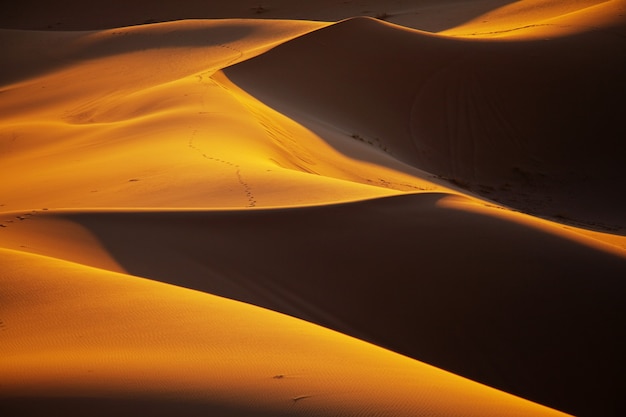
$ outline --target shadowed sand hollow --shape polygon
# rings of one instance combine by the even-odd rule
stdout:
[[[625,310],[623,301],[626,261],[624,139],[626,1],[364,1],[184,2],[113,1],[93,14],[93,3],[70,1],[36,6],[26,0],[0,16],[0,287],[0,415],[53,415],[388,416],[621,416]]]

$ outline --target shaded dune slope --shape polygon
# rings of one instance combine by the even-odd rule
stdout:
[[[109,416],[114,413],[154,416],[353,416],[372,415],[392,417],[397,416],[563,416],[558,412],[484,386],[353,338],[278,313],[211,295],[50,258],[0,249],[0,261],[3,271],[0,283],[2,359],[0,363],[0,413],[7,416],[63,415],[68,416]],[[40,271],[48,271],[43,280]]]
[[[97,31],[55,32],[0,29],[0,52],[6,62],[0,70],[0,83],[5,84],[47,73],[82,62],[150,50],[168,50],[171,58],[182,60],[178,65],[186,70],[191,67],[195,69],[190,73],[208,69],[206,59],[222,49],[223,55],[231,55],[221,62],[213,63],[214,66],[251,57],[255,51],[266,49],[273,45],[329,24],[325,22],[289,21],[267,21],[256,19],[229,19],[227,20],[192,20],[169,22],[159,24],[122,27]],[[205,49],[196,53],[193,60],[183,54],[194,48]],[[172,70],[172,64],[165,73],[170,76]]]
[[[515,2],[515,0],[462,0],[446,1],[424,0],[396,0],[392,3],[376,0],[343,1],[331,0],[274,0],[262,4],[248,0],[233,0],[226,2],[209,2],[202,0],[187,0],[183,2],[173,2],[165,1],[156,3],[149,0],[109,0],[106,6],[94,14],[91,5],[80,0],[64,0],[61,8],[58,4],[42,3],[37,0],[25,0],[14,5],[0,16],[0,27],[37,30],[91,30],[183,19],[230,19],[234,18],[297,19],[335,21],[359,15],[378,16],[407,26],[432,30],[441,30],[452,27],[482,14],[489,10]],[[595,0],[582,0],[588,3]]]
[[[449,178],[487,196],[523,210],[546,216],[560,215],[589,223],[605,224],[614,231],[622,228],[626,201],[616,190],[626,184],[621,148],[626,128],[620,119],[626,110],[622,98],[626,93],[626,62],[622,53],[626,39],[611,31],[596,30],[539,40],[473,40],[435,36],[366,18],[358,18],[342,22],[288,42],[260,56],[225,70],[226,75],[235,83],[256,97],[314,130],[320,125],[329,125],[347,134],[353,134],[375,143],[396,157],[427,171]]]
[[[505,5],[440,37],[368,18],[329,22],[252,20],[193,20],[88,32],[35,32],[0,29],[0,126],[0,348],[0,415],[141,413],[150,415],[303,416],[544,416],[562,414],[513,395],[584,417],[623,415],[622,392],[625,308],[623,298],[626,257],[623,141],[626,87],[626,26],[615,18],[626,1],[581,0],[566,2],[492,0],[440,2],[396,2],[387,19],[430,22],[441,29]],[[117,0],[103,15],[85,20],[85,2],[69,24],[82,28],[143,22],[145,1],[124,2],[128,15],[114,15]],[[295,2],[278,0],[267,10],[237,1],[210,6],[223,13],[291,15]],[[611,235],[565,227],[476,199],[477,194],[521,211],[615,233]],[[203,14],[203,1],[180,6],[162,6],[153,17]],[[366,2],[324,2],[323,15],[364,8]],[[51,17],[38,15],[26,25],[24,3],[15,16],[15,26],[42,27]],[[304,18],[312,7],[302,1],[297,8]]]
[[[368,198],[411,190],[434,189],[433,182],[349,158],[332,149],[313,133],[234,88],[214,73],[225,66],[261,53],[277,43],[317,28],[325,24],[289,21],[237,21],[189,21],[97,32],[86,32],[49,39],[44,32],[22,34],[17,31],[4,31],[1,36],[30,43],[32,53],[17,54],[15,62],[3,68],[5,80],[21,78],[20,67],[31,65],[46,73],[0,88],[0,176],[11,179],[0,183],[0,207],[7,211],[60,207],[228,207],[295,205]],[[47,53],[48,41],[54,45],[53,52]],[[60,60],[47,61],[51,54]]]
[[[578,415],[618,415],[621,325],[626,317],[621,295],[626,264],[623,254],[588,245],[588,240],[545,223],[543,227],[516,214],[499,215],[495,209],[481,208],[465,199],[444,194],[416,194],[345,204],[294,209],[199,212],[77,212],[38,214],[36,218],[69,221],[91,233],[128,273],[232,298],[300,317],[389,348],[425,362],[525,398]],[[14,242],[46,252],[46,243],[34,236]]]

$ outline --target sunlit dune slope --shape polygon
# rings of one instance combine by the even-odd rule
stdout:
[[[17,57],[16,62],[4,68],[4,79],[8,81],[24,76],[20,68],[31,65],[40,73],[27,80],[6,84],[0,92],[0,176],[11,179],[0,184],[3,210],[62,207],[236,207],[310,204],[386,196],[409,190],[444,190],[425,176],[423,180],[412,174],[419,173],[343,133],[343,141],[360,155],[368,155],[374,164],[347,157],[332,148],[312,132],[250,97],[214,72],[223,67],[258,54],[275,44],[320,27],[316,22],[189,21],[97,32],[84,32],[53,37],[53,59],[47,56],[48,34],[4,30],[1,36],[30,44],[32,50]]]
[[[308,20],[190,20],[75,32],[0,29],[0,396],[0,414],[294,416],[562,416],[547,406],[583,417],[621,415],[626,257],[623,138],[626,88],[624,0],[348,1],[275,1],[264,6],[243,1],[175,3],[114,0],[94,14],[92,3],[69,0],[35,8],[26,0],[0,16],[0,28],[98,29],[186,17],[277,17]],[[382,20],[407,24],[439,34],[399,27]],[[380,17],[342,19],[361,14]]]
[[[626,35],[624,22],[626,18],[626,0],[583,0],[561,1],[525,0],[513,2],[494,9],[462,24],[438,33],[454,36],[491,37],[538,38],[571,34],[587,31],[604,31],[620,36]]]
[[[156,81],[168,81],[203,70],[208,71],[249,58],[266,50],[277,44],[330,24],[323,22],[299,21],[265,21],[256,19],[232,19],[228,20],[191,20],[118,28],[96,31],[60,32],[12,30],[0,29],[5,63],[2,67],[0,80],[4,83],[29,77],[67,66],[79,66],[91,60],[101,64],[98,58],[117,57],[119,61],[108,64],[108,73],[113,65],[121,61],[123,69],[133,68],[125,74],[131,79],[117,78],[122,90],[129,88],[130,80],[142,83],[133,87],[154,85]],[[153,66],[144,70],[134,67],[132,57],[143,57],[146,64],[150,62]],[[148,55],[156,50],[162,54]],[[129,61],[124,64],[120,58],[125,58]],[[101,70],[106,75],[107,66]]]
[[[526,398],[580,415],[612,415],[620,384],[620,330],[626,316],[621,293],[626,266],[624,251],[596,245],[581,236],[521,215],[482,207],[465,199],[438,194],[418,194],[347,204],[296,209],[171,212],[41,212],[5,230],[16,249],[60,256],[59,248],[65,248],[65,259],[108,268],[113,257],[121,271],[248,302],[312,321],[387,347],[426,362]],[[85,261],[70,249],[96,239],[101,249]],[[45,241],[51,230],[68,222],[83,232],[57,236],[56,244]]]
[[[475,191],[515,207],[542,215],[568,217],[589,223],[606,223],[609,228],[622,228],[626,202],[619,190],[626,184],[626,172],[623,168],[622,138],[626,137],[626,128],[621,119],[626,110],[622,98],[626,93],[626,63],[622,52],[626,46],[626,38],[599,29],[546,40],[483,40],[442,37],[394,26],[372,19],[361,18],[342,22],[285,43],[263,55],[228,68],[225,73],[234,83],[259,99],[319,133],[320,126],[329,125],[341,131],[350,132],[385,149],[392,155],[419,168],[453,179]]]
[[[4,271],[0,287],[3,300],[0,333],[3,340],[0,367],[0,411],[5,415],[38,415],[58,412],[68,416],[103,416],[115,413],[161,416],[187,415],[256,416],[354,416],[367,414],[385,416],[555,416],[563,414],[478,384],[366,343],[284,315],[206,294],[52,259],[1,249],[0,255]],[[41,276],[42,269],[48,271],[45,281]]]

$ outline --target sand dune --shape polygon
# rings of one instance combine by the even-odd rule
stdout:
[[[258,57],[226,70],[226,75],[247,91],[320,134],[319,124],[329,124],[343,132],[356,134],[377,144],[396,157],[422,169],[456,181],[485,196],[523,210],[546,216],[558,215],[590,223],[606,223],[609,228],[621,230],[626,200],[611,187],[614,183],[625,184],[621,147],[626,133],[621,117],[625,109],[620,99],[626,92],[623,55],[615,52],[623,48],[624,38],[600,30],[548,41],[469,42],[465,39],[444,38],[396,27],[371,19],[353,19],[299,38]],[[291,69],[286,75],[277,70],[289,64]]]
[[[626,253],[623,153],[625,80],[624,1],[413,1],[223,2],[110,2],[96,15],[84,2],[69,1],[36,6],[25,0],[0,17],[0,261],[0,415],[105,415],[342,416],[483,416],[622,415],[621,391]]]
[[[12,228],[17,233],[9,239],[20,249],[59,257],[60,246],[67,259],[109,269],[113,256],[121,271],[254,304],[324,325],[515,394],[557,407],[593,413],[618,396],[619,374],[614,366],[622,355],[618,347],[622,305],[620,288],[626,264],[623,250],[596,245],[581,236],[513,214],[501,215],[498,209],[481,208],[460,197],[427,193],[339,205],[254,211],[42,212]],[[84,231],[49,241],[48,236],[61,224],[69,222]],[[88,260],[73,248],[88,244],[95,238],[99,243],[102,261],[96,253]]]
[[[387,163],[376,166],[338,153],[312,132],[250,97],[215,72],[221,67],[258,54],[276,42],[318,28],[318,24],[303,22],[264,23],[260,21],[182,22],[128,29],[133,49],[117,38],[126,36],[124,31],[86,32],[72,38],[66,61],[81,60],[82,65],[66,66],[40,77],[10,85],[3,90],[1,145],[5,151],[2,172],[13,173],[13,181],[0,185],[13,199],[7,210],[39,209],[41,205],[59,207],[222,207],[293,205],[349,200],[391,195],[394,191],[448,189],[436,186],[436,180],[400,173],[398,163],[365,145],[361,146],[360,154],[375,154],[375,160],[388,159]],[[149,34],[159,38],[168,32],[178,46],[144,49]],[[282,193],[300,183],[307,188],[307,193]],[[216,46],[215,35],[240,40]],[[114,46],[125,48],[119,55],[106,56]],[[187,47],[200,33],[205,41]],[[24,62],[18,62],[8,77],[16,74]],[[42,32],[38,38],[43,48],[46,34]],[[51,187],[49,181],[55,183],[55,193],[45,193]],[[106,169],[112,162],[118,166],[116,170]],[[38,140],[36,149],[32,149],[32,140]],[[349,144],[355,141],[346,135]],[[76,176],[78,171],[89,175]]]
[[[3,306],[2,337],[8,339],[3,345],[1,409],[5,415],[38,415],[43,412],[70,415],[109,415],[114,412],[154,415],[196,415],[217,414],[226,416],[339,415],[467,415],[557,416],[562,414],[472,382],[374,346],[299,320],[263,309],[206,294],[44,257],[2,250],[3,278],[2,282]],[[44,281],[38,271],[48,271]]]
[[[289,19],[327,21],[336,21],[356,16],[369,16],[382,18],[406,26],[435,32],[457,26],[492,10],[511,4],[515,4],[515,0],[463,0],[447,1],[425,0],[396,0],[392,2],[376,0],[300,0],[296,2],[289,0],[272,0],[268,2],[256,2],[248,0],[236,0],[225,2],[210,2],[199,0],[188,0],[184,2],[154,2],[147,0],[111,0],[95,14],[89,4],[76,0],[63,0],[61,4],[43,4],[34,0],[25,0],[15,5],[0,17],[0,27],[36,30],[82,30],[115,28],[125,26],[185,19],[225,19],[240,18]],[[603,0],[578,1],[575,6],[599,3]],[[565,7],[567,11],[575,7]]]
[[[598,31],[609,32],[615,34],[624,34],[624,13],[626,9],[626,2],[619,0],[606,1],[602,0],[578,0],[566,2],[548,2],[540,0],[525,0],[508,4],[490,11],[455,27],[439,32],[442,34],[454,36],[468,36],[536,39],[548,36],[563,36],[581,32]]]

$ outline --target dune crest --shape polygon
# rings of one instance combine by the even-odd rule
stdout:
[[[528,1],[497,0],[461,1],[278,1],[260,5],[242,1],[181,3],[111,0],[105,9],[72,0],[64,2],[71,16],[52,3],[35,7],[26,0],[0,16],[0,291],[0,414],[27,416],[48,413],[63,415],[384,416],[622,416],[621,392],[626,252],[623,146],[626,86],[624,0]]]
[[[563,414],[497,391],[363,342],[287,316],[210,295],[55,260],[1,249],[0,254],[3,266],[2,295],[10,301],[3,304],[1,333],[10,342],[4,344],[1,374],[0,410],[11,415],[34,415],[53,408],[72,416],[87,413],[99,416],[136,409],[151,415],[205,415],[208,409],[226,416],[252,415],[259,416],[294,415],[358,415],[364,412],[380,415],[511,415],[557,416]],[[43,282],[37,269],[52,271]],[[36,310],[23,307],[38,305]]]
[[[620,376],[612,366],[621,357],[618,344],[622,306],[619,290],[626,265],[626,251],[597,245],[573,233],[512,214],[504,216],[464,198],[438,193],[409,195],[330,206],[267,210],[211,211],[85,211],[40,213],[23,225],[33,231],[12,238],[18,249],[50,254],[64,246],[69,261],[82,261],[66,249],[79,246],[69,234],[52,244],[44,239],[60,224],[69,222],[100,242],[103,260],[94,255],[91,265],[105,269],[110,255],[128,273],[265,307],[329,327],[520,396],[561,409],[589,412],[619,395],[615,387]],[[579,309],[591,300],[602,305],[603,309]],[[588,354],[581,359],[580,349]]]
[[[269,26],[267,22],[182,22],[98,33],[85,33],[70,41],[71,45],[80,44],[82,48],[69,58],[84,60],[75,65],[50,69],[50,73],[5,87],[0,145],[4,148],[1,171],[15,179],[0,186],[12,201],[4,210],[23,210],[45,207],[249,207],[313,204],[390,195],[409,190],[446,190],[427,178],[421,179],[398,171],[398,164],[393,162],[390,168],[364,163],[336,152],[311,132],[242,92],[218,74],[220,68],[255,55],[272,44],[320,27],[314,23],[288,22]],[[191,39],[207,40],[191,46],[168,47],[167,53],[158,48],[144,50],[137,42],[149,42],[150,36],[164,37],[164,32],[175,39],[170,44],[188,45]],[[199,32],[239,38],[225,46],[216,44],[213,38],[197,37]],[[135,44],[132,48],[116,38],[127,33]],[[297,185],[307,190],[298,194],[282,192]],[[371,154],[371,148],[362,145],[362,153]],[[118,167],[114,171],[107,169],[112,162]],[[118,56],[113,53],[116,44],[121,50]],[[115,93],[110,93],[110,85],[117,85]],[[52,187],[57,191],[53,194],[45,192]],[[346,135],[344,140],[350,143],[354,140]],[[79,84],[71,83],[75,79],[84,80]]]
[[[444,35],[455,36],[484,37],[491,38],[496,37],[518,39],[539,39],[554,36],[558,37],[570,35],[581,32],[595,31],[616,32],[624,34],[624,13],[626,9],[626,2],[622,0],[581,0],[565,2],[548,2],[541,0],[527,0],[522,2],[515,2],[496,9],[458,26],[439,32]]]
[[[487,198],[530,213],[555,219],[561,218],[619,233],[624,231],[623,214],[626,210],[626,201],[613,187],[626,182],[621,155],[621,138],[626,136],[621,117],[625,109],[620,99],[626,92],[626,85],[623,81],[624,62],[619,52],[624,48],[624,39],[602,31],[577,34],[549,41],[488,42],[435,36],[402,28],[372,19],[360,18],[342,22],[288,42],[258,57],[228,68],[225,73],[233,82],[260,100],[306,126],[332,143],[332,136],[324,135],[322,126],[330,126],[342,132],[352,132],[376,144],[393,156],[413,166],[447,179]],[[289,63],[292,69],[285,75],[278,70]]]

